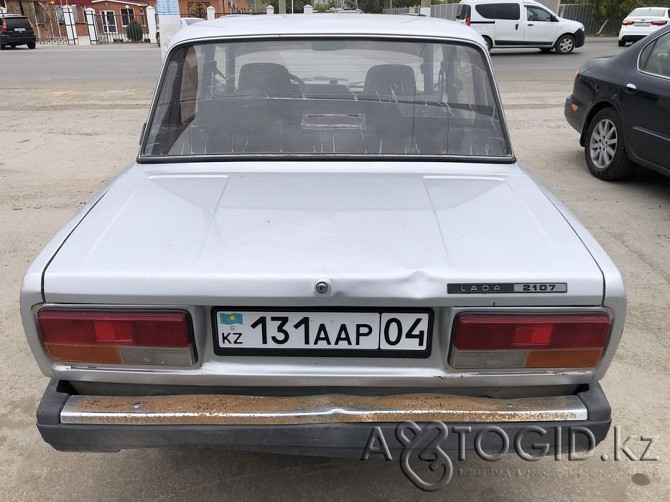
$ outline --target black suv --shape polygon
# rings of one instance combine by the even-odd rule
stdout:
[[[27,45],[29,49],[35,49],[36,43],[36,36],[32,26],[26,16],[10,14],[0,14],[0,49],[3,49],[7,46],[15,47],[18,45]]]

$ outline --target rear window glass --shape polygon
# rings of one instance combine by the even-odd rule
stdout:
[[[266,155],[292,157],[352,156],[377,158],[381,156],[510,157],[510,152],[488,67],[481,50],[464,44],[362,39],[283,39],[270,41],[210,42],[183,46],[173,51],[167,64],[142,151],[144,157],[190,157],[195,156],[250,157]]]
[[[488,19],[511,20],[520,20],[520,5],[517,3],[497,3],[495,4],[482,4],[475,6],[476,11],[484,18]]]
[[[670,77],[670,33],[658,38],[655,43],[651,44],[644,49],[640,57],[640,65],[645,71],[659,75]]]
[[[663,17],[665,14],[667,9],[661,8],[636,8],[629,16],[646,16]]]
[[[27,18],[12,18],[10,17],[5,19],[8,29],[19,28],[23,28],[30,29],[31,26]]]
[[[471,8],[469,5],[463,4],[459,4],[457,8],[456,14],[456,18],[454,19],[460,20],[464,20],[471,16]]]

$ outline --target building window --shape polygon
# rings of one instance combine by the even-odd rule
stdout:
[[[55,6],[55,10],[57,19],[60,24],[64,24],[65,22],[64,15],[63,6]],[[79,22],[78,15],[78,11],[76,7],[72,7],[72,12],[74,24]]]
[[[105,33],[112,34],[117,33],[117,29],[116,22],[115,12],[111,10],[102,10],[100,14],[101,14],[102,23],[103,27],[103,32]]]
[[[132,8],[122,8],[120,9],[121,15],[122,26],[126,27],[129,23],[131,19],[134,19],[134,9]]]

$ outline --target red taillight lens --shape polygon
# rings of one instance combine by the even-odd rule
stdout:
[[[465,22],[465,23],[467,26],[471,26],[471,18],[470,16],[466,17]]]
[[[3,31],[8,31],[6,21],[3,17],[2,22],[2,24],[0,30]]]
[[[538,347],[559,349],[568,348],[603,347],[606,342],[610,321],[608,316],[593,315],[569,316],[475,315],[462,315],[457,318],[454,336],[454,347],[464,350],[482,350],[521,349]]]
[[[193,363],[192,339],[189,316],[183,312],[90,312],[55,310],[43,310],[38,315],[38,323],[40,327],[43,341],[49,355],[56,361],[127,364],[189,365]]]
[[[622,25],[627,26],[634,25],[635,23],[636,22],[631,20],[625,19],[622,21]]]
[[[667,21],[665,20],[655,20],[650,23],[654,26],[663,26],[667,24]]]
[[[455,320],[452,338],[452,365],[457,368],[476,367],[589,367],[597,365],[608,338],[610,327],[610,317],[604,314],[562,315],[505,315],[461,314]]]

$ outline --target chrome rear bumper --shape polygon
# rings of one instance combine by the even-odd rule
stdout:
[[[408,421],[477,422],[487,423],[569,421],[587,420],[587,408],[577,396],[560,396],[512,399],[505,400],[435,394],[409,394],[378,396],[329,395],[289,397],[222,395],[195,395],[132,397],[106,396],[70,396],[60,414],[62,424],[171,425],[291,425],[329,423],[378,423]]]
[[[400,452],[404,447],[395,435],[398,424],[409,421],[417,423],[441,422],[451,430],[441,447],[445,450],[472,449],[476,443],[500,452],[500,434],[519,439],[521,445],[530,449],[539,441],[546,443],[551,451],[570,448],[580,450],[593,447],[605,438],[611,423],[611,409],[599,384],[584,386],[572,395],[545,397],[505,399],[478,398],[431,393],[370,396],[331,394],[291,397],[236,395],[102,396],[78,395],[67,382],[52,380],[48,386],[37,411],[37,426],[44,440],[60,451],[117,451],[130,448],[189,446],[215,446],[239,450],[312,455],[360,457],[372,433],[384,434],[391,452]],[[468,443],[462,445],[462,434],[467,435]]]

